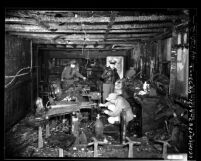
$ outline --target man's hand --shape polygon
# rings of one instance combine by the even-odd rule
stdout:
[[[106,105],[101,103],[99,105],[100,107],[104,107]]]
[[[83,77],[84,82],[86,79],[86,77]]]

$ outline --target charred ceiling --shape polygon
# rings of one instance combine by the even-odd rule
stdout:
[[[119,11],[84,11],[51,9],[49,10],[23,10],[7,9],[5,15],[5,32],[10,35],[14,35],[32,40],[34,44],[40,45],[40,47],[48,48],[50,46],[75,49],[80,49],[84,48],[93,49],[107,49],[116,46],[121,46],[129,48],[138,41],[149,41],[162,38],[165,36],[170,35],[174,27],[183,23],[188,23],[188,10],[184,9],[135,9],[128,11],[123,10]]]

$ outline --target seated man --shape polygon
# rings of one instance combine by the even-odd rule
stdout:
[[[127,126],[128,122],[132,120],[134,116],[130,105],[122,96],[120,96],[116,93],[110,93],[108,97],[106,99],[108,102],[104,104],[99,104],[100,107],[108,107],[109,110],[104,110],[104,113],[109,115],[110,117],[108,118],[108,122],[112,124],[113,124],[117,121],[120,121],[120,115],[123,109],[125,110],[126,114],[126,124]]]

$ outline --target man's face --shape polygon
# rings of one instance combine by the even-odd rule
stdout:
[[[108,102],[111,102],[113,105],[115,103],[115,99],[113,99]]]
[[[71,68],[75,68],[75,64],[71,64],[71,66],[70,64]]]
[[[113,69],[115,68],[115,64],[110,64],[110,68]]]

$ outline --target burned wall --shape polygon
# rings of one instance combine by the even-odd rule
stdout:
[[[176,31],[172,41],[171,56],[171,76],[170,93],[176,95],[180,97],[187,98],[188,94],[188,83],[189,65],[189,57],[188,32],[188,28],[183,28],[183,29]]]
[[[30,41],[11,36],[5,35],[5,79],[4,108],[5,128],[8,129],[14,124],[27,114],[27,113],[30,109],[31,105],[31,73],[29,68],[26,68],[31,66],[31,45]],[[16,74],[22,74],[19,76],[14,79],[13,79]],[[21,70],[21,72],[17,72],[20,71]]]

